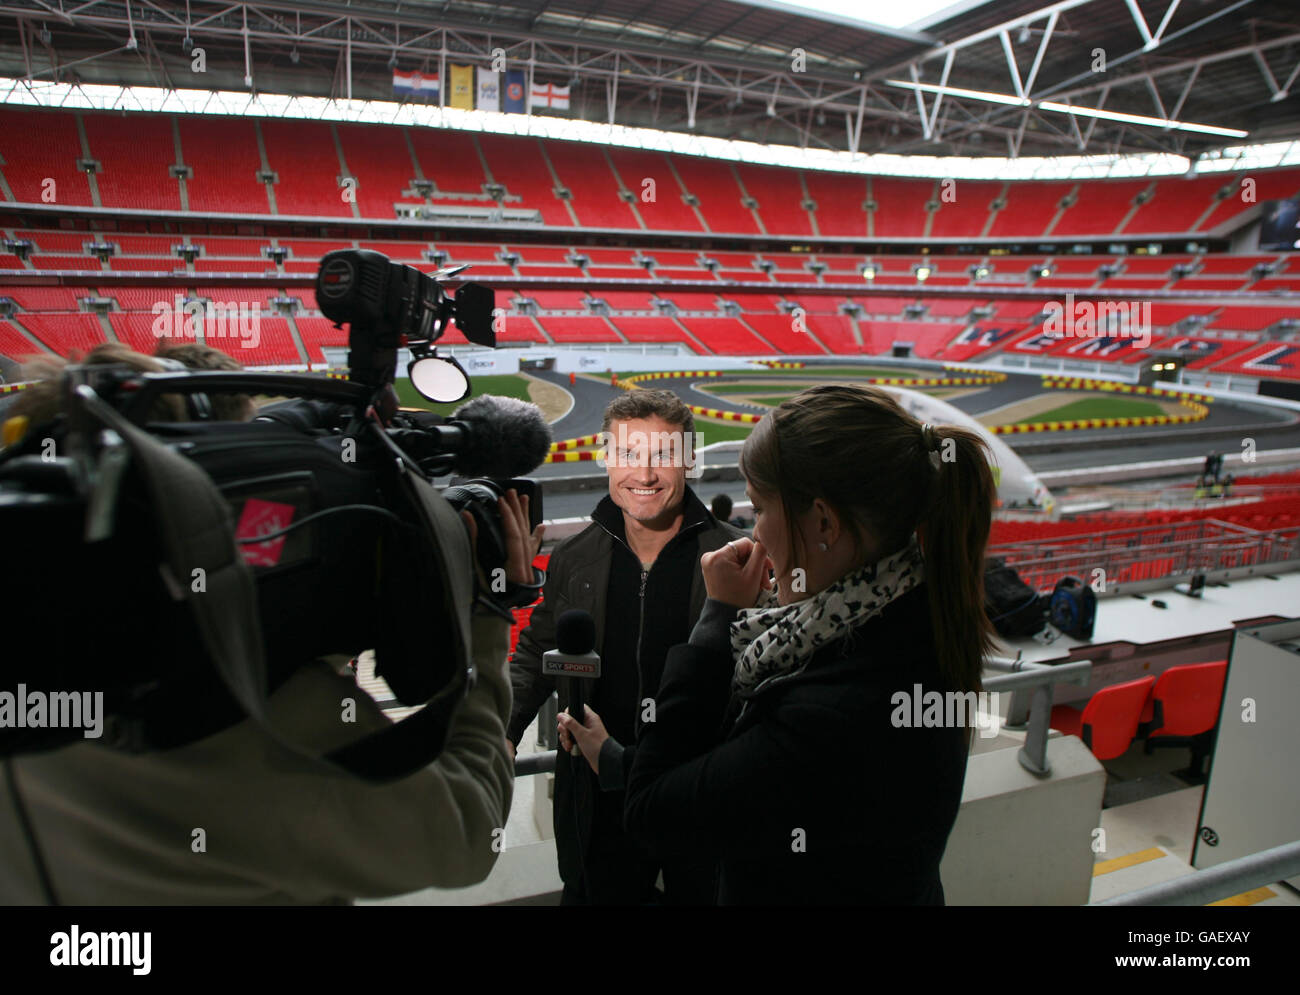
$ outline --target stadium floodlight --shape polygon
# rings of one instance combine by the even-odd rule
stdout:
[[[959,97],[1012,106],[1033,107],[1037,109],[1123,123],[1154,127],[1164,130],[1179,130],[1227,137],[1244,138],[1249,132],[1236,129],[1098,109],[1081,105],[1060,103],[1055,101],[1034,101],[1029,98],[987,91],[893,79],[886,79],[885,83],[895,87],[939,95]]]
[[[870,281],[874,280],[877,272],[875,264],[868,263],[863,266],[861,272],[864,280]]]
[[[921,264],[916,267],[914,271],[917,282],[924,282],[928,279],[932,272],[932,267],[926,264]]]

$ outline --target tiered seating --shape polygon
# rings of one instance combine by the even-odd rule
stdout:
[[[1233,373],[1262,378],[1278,378],[1290,380],[1300,380],[1300,342],[1270,342],[1256,345],[1213,367],[1215,373]]]
[[[742,204],[740,191],[728,163],[689,156],[676,156],[674,165],[687,190],[699,200],[699,207],[711,232],[731,234],[759,234],[759,229],[751,211]]]
[[[216,301],[227,302],[231,301],[255,303],[262,309],[269,310],[271,299],[279,295],[279,289],[262,286],[221,286],[219,287],[195,287],[196,296]],[[169,296],[165,292],[160,295],[165,298]]]
[[[852,329],[852,321],[847,317],[838,313],[830,305],[836,299],[810,295],[797,299],[787,298],[805,309],[805,326],[828,350],[835,354],[852,355],[861,351]],[[805,348],[802,352],[811,351]]]
[[[177,212],[181,206],[178,180],[167,171],[175,162],[175,148],[171,116],[140,113],[127,116],[83,115],[83,121],[91,157],[99,161],[102,167],[96,178],[102,205],[107,208],[116,207]]]
[[[351,205],[344,200],[339,178],[342,172],[334,137],[328,126],[314,122],[283,119],[266,119],[260,122],[268,165],[279,176],[274,191],[278,213],[282,215],[320,215],[344,217],[352,217]]]
[[[146,355],[154,353],[163,339],[154,333],[154,325],[157,318],[154,314],[134,312],[109,314],[109,321],[117,338],[132,349]],[[178,341],[174,336],[179,332],[191,329],[191,322],[187,320],[181,323],[179,329],[176,322],[169,319],[166,328],[169,334],[167,341],[174,344]]]
[[[358,181],[355,192],[357,204],[363,217],[392,219],[395,215],[394,203],[423,203],[422,199],[403,195],[415,174],[405,135],[402,130],[389,127],[343,123],[337,125],[338,137],[349,172]]]
[[[650,231],[701,231],[702,227],[694,210],[683,201],[681,188],[664,153],[629,149],[610,148],[608,152],[615,169],[625,188],[636,196],[636,209]],[[646,180],[654,180],[654,200],[647,202],[642,198],[647,189]]]
[[[1226,179],[1221,173],[1193,178],[1165,178],[1157,181],[1154,196],[1137,211],[1124,230],[1125,234],[1146,233],[1176,233],[1190,230],[1213,201],[1214,194],[1225,185]]]
[[[594,290],[592,296],[604,300],[614,311],[647,311],[653,309],[652,296],[645,292],[630,292]]]
[[[819,345],[814,333],[801,332],[795,329],[793,319],[790,315],[770,314],[746,314],[743,319],[747,325],[769,342],[780,352],[794,355],[823,354],[827,351]],[[809,321],[809,316],[804,315],[804,327],[811,328],[813,323]]]
[[[954,199],[945,203],[939,196],[939,208],[931,221],[930,235],[935,238],[979,236],[988,222],[992,203],[1002,191],[1004,184],[1000,182],[986,182],[971,180],[959,180],[951,188]]]
[[[808,212],[801,206],[803,192],[797,176],[789,169],[741,164],[735,166],[746,192],[758,202],[758,212],[768,232],[789,235],[809,235],[813,234]]]
[[[24,311],[78,311],[80,298],[92,295],[89,287],[70,288],[64,287],[36,287],[32,288],[10,287],[0,287],[0,296],[10,297]]]
[[[1134,197],[1151,184],[1149,180],[1119,180],[1115,181],[1101,181],[1080,184],[1076,202],[1065,211],[1052,233],[1054,237],[1069,236],[1097,236],[1113,233],[1131,209]]]
[[[449,194],[482,195],[486,177],[479,159],[473,148],[474,136],[468,136],[462,141],[440,130],[414,128],[407,131],[424,179],[432,180],[437,190],[431,198],[435,203],[473,203]]]
[[[1184,364],[1187,369],[1200,369],[1209,368],[1232,355],[1243,352],[1255,344],[1249,341],[1215,339],[1186,336],[1171,336],[1160,341],[1157,348],[1181,353],[1185,355]]]
[[[266,187],[256,177],[262,167],[253,120],[240,118],[195,117],[181,115],[178,119],[183,154],[192,174],[186,183],[190,211],[198,212],[266,215],[270,213]]]
[[[683,342],[688,341],[682,330],[671,318],[661,317],[628,317],[616,315],[610,319],[629,342]]]
[[[611,325],[602,317],[586,316],[565,316],[543,315],[538,320],[545,330],[556,343],[585,342],[621,342],[620,337]]]
[[[37,269],[55,271],[84,270],[102,271],[103,267],[98,259],[85,256],[70,256],[38,255],[31,258],[31,262]]]
[[[680,292],[669,289],[665,289],[657,295],[658,298],[672,301],[680,311],[717,311],[717,301],[713,294],[701,293]]]
[[[224,331],[216,318],[205,318],[205,344],[229,354],[245,366],[301,364],[302,358],[294,344],[286,319],[263,317],[258,318],[257,335],[241,335],[240,323],[233,318],[227,319]]]
[[[1010,321],[986,320],[980,322],[956,336],[944,349],[942,359],[953,362],[964,362],[1011,341],[1023,332],[1025,326],[1023,321]]]
[[[54,203],[64,205],[92,205],[88,176],[77,168],[77,160],[83,157],[74,115],[68,113],[1,107],[0,112],[0,162],[14,200],[23,203]],[[53,201],[48,201],[42,196],[48,189],[53,195]],[[46,185],[46,179],[55,181],[53,188]]]
[[[1209,327],[1241,331],[1261,331],[1286,318],[1300,318],[1300,307],[1228,306],[1223,308],[1209,323]]]
[[[546,340],[532,318],[526,316],[505,315],[505,329],[497,334],[498,345],[514,342],[545,342]]]
[[[634,229],[639,227],[629,205],[621,199],[618,180],[610,170],[601,149],[587,144],[564,142],[550,142],[545,145],[545,149],[561,185],[572,193],[571,203],[580,225],[592,227]]]
[[[1252,170],[1248,175],[1254,182],[1255,203],[1273,200],[1288,199],[1300,192],[1300,169],[1275,169],[1271,170]],[[1234,185],[1234,192],[1223,200],[1196,228],[1200,231],[1210,231],[1230,220],[1238,214],[1251,208],[1253,204],[1243,200],[1241,178],[1227,174],[1223,180]]]
[[[0,355],[4,355],[15,362],[24,363],[35,357],[45,355],[44,351],[35,345],[8,322],[0,320]]]
[[[737,318],[714,318],[682,317],[677,319],[696,336],[704,345],[715,353],[737,355],[762,355],[771,353],[771,349],[756,338]]]
[[[925,301],[929,318],[965,318],[976,305],[983,303],[981,299],[961,298],[935,298]]]
[[[1197,291],[1218,295],[1227,294],[1244,289],[1250,281],[1244,278],[1210,278],[1195,276],[1183,278],[1172,285],[1172,289],[1183,291]]]
[[[804,175],[809,194],[817,206],[815,216],[818,230],[823,237],[841,236],[845,237],[862,238],[867,236],[867,215],[862,205],[867,201],[866,176],[829,173],[816,170],[807,170]]]
[[[962,325],[936,322],[867,320],[859,322],[858,326],[863,340],[863,352],[875,355],[888,355],[896,341],[913,343],[912,354],[924,358],[933,358],[942,353],[944,348],[962,329]]]
[[[308,350],[309,360],[313,366],[325,363],[325,359],[321,346],[339,347],[346,346],[348,339],[346,330],[334,328],[331,320],[321,317],[296,317],[295,323],[305,346]]]
[[[998,212],[988,233],[989,237],[1001,238],[1018,237],[1035,238],[1043,235],[1058,212],[1060,202],[1076,185],[1071,182],[1014,182],[1008,184],[1005,195],[1007,205]],[[959,197],[963,187],[959,184]]]
[[[183,288],[159,288],[149,287],[120,286],[106,288],[100,291],[100,296],[112,298],[116,300],[120,309],[124,311],[142,311],[149,312],[160,301],[171,307],[177,294],[183,296]]]
[[[426,252],[430,247],[428,241],[399,241],[361,240],[359,247],[383,253],[395,261],[413,262],[427,260]],[[281,244],[285,244],[285,240],[281,240]]]
[[[925,204],[932,197],[935,181],[884,177],[873,177],[871,181],[872,199],[876,204],[873,216],[873,232],[876,237],[907,237],[919,239],[923,236],[927,215]]]
[[[156,272],[161,273],[184,272],[186,268],[184,262],[179,258],[145,257],[111,257],[108,266],[110,271],[119,272]]]
[[[521,196],[522,202],[507,201],[507,206],[514,208],[530,208],[539,210],[547,226],[572,227],[572,222],[563,202],[555,196],[553,179],[536,139],[519,139],[483,133],[477,139],[496,182],[504,184],[509,194]]]
[[[558,290],[534,290],[530,289],[524,291],[524,296],[533,298],[541,309],[549,311],[560,311],[569,310],[586,311],[585,301],[587,296],[584,291]]]
[[[15,320],[24,328],[52,350],[62,356],[67,357],[77,351],[86,351],[106,341],[96,316],[87,314],[31,313],[17,316]]]

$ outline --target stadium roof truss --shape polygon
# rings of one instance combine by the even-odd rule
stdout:
[[[522,69],[537,81],[572,85],[574,116],[585,120],[804,148],[916,155],[1002,156],[1161,153],[1189,157],[1241,143],[1290,140],[1300,135],[1300,98],[1290,96],[1300,71],[1300,7],[1291,0],[997,0],[952,7],[922,31],[898,31],[775,4],[729,0],[505,0],[501,3],[359,0],[343,5],[303,0],[157,2],[153,0],[0,0],[0,24],[16,26],[17,42],[0,47],[0,74],[25,80],[123,84],[392,100],[391,73],[396,68],[446,75],[449,63]],[[205,73],[193,72],[193,47],[204,48]]]

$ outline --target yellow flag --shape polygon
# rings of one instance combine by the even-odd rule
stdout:
[[[450,70],[451,84],[449,106],[456,108],[468,110],[474,109],[474,77],[473,66],[452,65]]]

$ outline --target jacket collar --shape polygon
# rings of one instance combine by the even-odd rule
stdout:
[[[717,527],[717,522],[708,507],[700,499],[688,484],[684,489],[683,512],[682,523],[674,539],[697,531]],[[592,521],[599,525],[612,535],[621,541],[626,542],[625,524],[622,510],[607,493],[601,500],[591,515]]]

